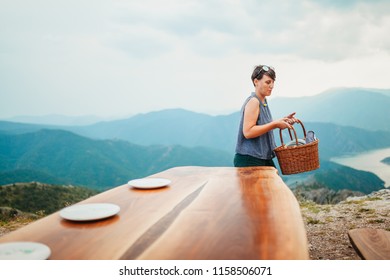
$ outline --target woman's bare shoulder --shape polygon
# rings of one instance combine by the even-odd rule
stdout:
[[[259,102],[258,98],[254,97],[251,97],[248,101],[246,105],[246,107],[251,106],[259,106],[260,104],[260,100]]]

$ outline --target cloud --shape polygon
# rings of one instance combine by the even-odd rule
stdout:
[[[383,37],[384,29],[390,30],[390,3],[385,1],[348,1],[342,5],[335,1],[295,1],[283,3],[276,1],[277,9],[266,3],[259,5],[254,9],[250,11],[253,23],[251,26],[258,26],[259,30],[252,29],[252,37],[245,40],[252,48],[252,52],[276,53],[282,55],[291,55],[301,57],[305,59],[313,59],[321,61],[335,61],[347,59],[351,57],[370,55],[373,51],[380,51],[389,52],[388,39]]]
[[[126,3],[122,3],[121,10],[114,21],[117,25],[118,30],[131,30],[135,33],[141,33],[143,37],[148,37],[149,44],[158,46],[162,43],[170,42],[173,49],[178,49],[185,48],[191,50],[195,53],[207,56],[222,55],[231,51],[231,42],[236,34],[242,33],[245,29],[240,25],[239,17],[232,8],[231,2],[217,1],[209,1],[205,2],[195,1],[176,1],[164,2],[165,9],[153,9],[151,4],[156,2],[147,1],[142,4],[135,5],[126,5]]]
[[[168,41],[172,42],[179,47],[185,47],[197,54],[213,57],[214,55],[223,56],[238,52],[253,54],[269,54],[290,55],[323,61],[336,61],[355,56],[368,55],[376,51],[382,51],[389,52],[389,39],[383,38],[384,30],[390,30],[390,4],[386,1],[280,1],[223,1],[216,0],[204,2],[192,1],[170,1],[164,4],[164,9],[154,7],[155,1],[146,1],[138,5],[122,3],[120,16],[116,19],[118,24],[132,29],[134,33],[142,33],[142,38],[126,40],[129,52],[144,57],[146,53],[153,55],[153,49],[146,47],[155,45],[157,50],[168,51]],[[145,44],[140,43],[145,40]]]
[[[34,103],[35,114],[50,108],[56,112],[71,113],[78,111],[93,114],[93,110],[108,114],[115,109],[119,112],[140,111],[170,107],[184,107],[199,110],[219,110],[223,107],[233,108],[242,101],[238,93],[251,91],[250,74],[254,66],[259,63],[268,63],[276,67],[278,72],[278,86],[274,93],[303,95],[312,94],[332,86],[366,85],[372,87],[378,84],[384,87],[388,84],[390,37],[386,35],[390,29],[390,1],[325,1],[294,0],[290,1],[226,0],[199,1],[195,0],[170,0],[162,2],[154,0],[131,1],[119,0],[73,0],[65,1],[35,0],[3,0],[0,12],[0,74],[4,79],[0,84],[1,114],[14,114],[30,110]],[[375,77],[356,71],[361,63],[366,64],[375,64]],[[221,94],[228,97],[221,105]],[[302,86],[302,76],[307,80]]]
[[[187,48],[197,54],[208,56],[227,55],[239,52],[253,54],[274,54],[298,56],[304,58],[329,61],[343,60],[348,57],[366,55],[376,52],[390,52],[390,37],[383,35],[386,30],[390,30],[390,3],[386,1],[334,1],[330,0],[314,1],[305,0],[299,1],[271,1],[237,0],[223,1],[219,0],[205,1],[166,1],[163,5],[155,1],[102,1],[94,2],[85,0],[60,2],[46,1],[24,1],[23,6],[13,1],[6,1],[2,6],[0,21],[2,26],[2,38],[0,51],[32,50],[50,48],[50,44],[46,45],[48,38],[65,40],[83,36],[94,37],[103,44],[110,44],[134,57],[146,58],[158,56],[179,48]]]
[[[164,34],[159,33],[154,30],[144,29],[129,29],[118,32],[113,36],[110,36],[109,42],[106,44],[119,49],[126,53],[129,56],[133,58],[143,60],[157,57],[173,50],[174,48],[174,43]]]
[[[42,38],[59,36],[63,39],[80,36],[93,36],[105,43],[112,39],[112,46],[128,52],[132,56],[147,57],[161,54],[174,49],[174,45],[187,48],[198,54],[213,56],[219,51],[223,55],[230,55],[233,51],[253,54],[272,53],[283,55],[295,55],[305,58],[323,60],[340,60],[347,56],[364,55],[373,51],[389,51],[389,38],[383,36],[384,30],[389,30],[390,6],[387,1],[336,1],[332,0],[312,1],[307,0],[297,1],[214,0],[210,1],[164,1],[164,5],[158,2],[149,0],[139,1],[74,1],[58,2],[42,1],[23,1],[23,6],[14,1],[6,1],[2,5],[0,21],[2,26],[2,50],[14,50],[18,48],[31,49],[31,47],[44,48],[46,42],[42,42]]]

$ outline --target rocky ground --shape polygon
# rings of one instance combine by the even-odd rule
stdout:
[[[356,197],[351,197],[337,204],[331,205],[319,205],[309,201],[300,201],[302,214],[303,215],[308,237],[310,258],[314,260],[359,260],[360,258],[356,253],[351,244],[348,237],[348,230],[356,228],[370,227],[371,228],[384,229],[390,231],[390,189],[385,189],[366,196]]]
[[[301,209],[307,232],[310,258],[314,260],[359,260],[360,258],[356,253],[351,244],[348,237],[348,230],[356,228],[370,227],[384,229],[390,231],[390,189],[385,189],[366,196],[356,197],[351,197],[344,201],[333,205],[320,205],[310,201],[300,201]],[[0,223],[0,236],[23,226],[33,221],[31,217],[20,216],[6,223]]]

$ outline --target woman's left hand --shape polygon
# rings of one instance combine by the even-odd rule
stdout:
[[[300,121],[296,118],[295,117],[296,112],[294,112],[290,114],[284,118],[285,121],[291,125],[295,124],[293,123],[297,123]]]

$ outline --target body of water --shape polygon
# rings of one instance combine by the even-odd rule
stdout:
[[[367,171],[371,172],[375,174],[384,181],[386,187],[390,187],[390,165],[385,164],[380,161],[385,158],[390,157],[390,147],[385,149],[375,150],[368,152],[363,153],[352,156],[344,157],[332,158],[331,161],[359,170]]]

